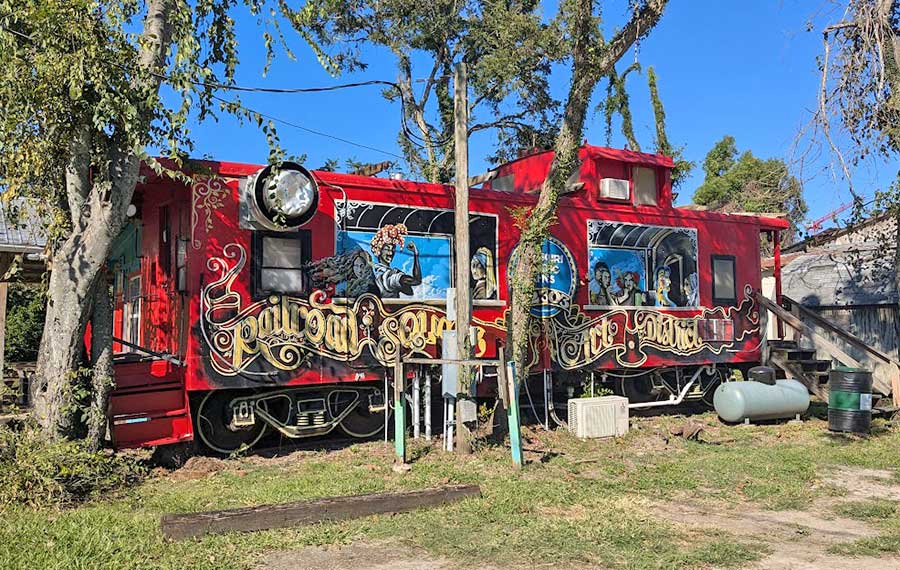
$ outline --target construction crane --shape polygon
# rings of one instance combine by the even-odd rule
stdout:
[[[824,223],[835,218],[839,214],[849,209],[853,206],[854,202],[848,202],[841,205],[837,208],[818,218],[810,222],[806,226],[806,230],[811,234],[817,233],[822,231]]]

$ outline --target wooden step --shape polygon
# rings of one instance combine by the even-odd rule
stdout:
[[[770,349],[774,350],[785,349],[797,349],[798,347],[796,341],[784,340],[768,340],[767,343]]]
[[[825,384],[822,383],[822,377],[827,373],[824,371],[804,371],[802,363],[805,361],[792,360],[788,360],[786,355],[782,352],[772,354],[770,361],[770,365],[782,371],[787,376],[791,377],[804,384],[810,391],[821,399],[827,399],[827,379]],[[820,366],[816,361],[806,361],[815,363],[813,367]],[[830,368],[830,361],[826,361]]]
[[[829,381],[830,376],[829,372],[816,372],[814,374],[820,386],[827,386]]]
[[[811,349],[791,349],[785,350],[781,349],[785,354],[788,360],[795,361],[799,361],[816,360],[816,351]]]
[[[813,359],[804,359],[802,360],[794,360],[789,362],[795,362],[800,366],[802,371],[810,373],[815,372],[823,372],[827,373],[831,368],[831,360]]]

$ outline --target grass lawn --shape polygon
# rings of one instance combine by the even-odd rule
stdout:
[[[223,461],[200,459],[215,466],[214,473],[193,473],[186,469],[153,477],[136,488],[75,508],[60,510],[7,509],[0,514],[0,569],[203,569],[250,568],[260,556],[273,550],[381,539],[418,547],[456,561],[500,565],[555,563],[631,569],[737,567],[765,555],[767,546],[751,537],[675,525],[653,514],[660,501],[690,501],[728,505],[749,503],[765,509],[805,509],[821,496],[843,492],[827,484],[825,474],[839,465],[893,470],[900,454],[900,429],[877,422],[873,437],[860,441],[830,436],[822,420],[757,427],[725,427],[709,414],[692,418],[708,424],[701,443],[670,435],[669,428],[686,421],[678,417],[637,418],[628,437],[606,441],[580,441],[563,432],[528,431],[526,439],[528,466],[514,471],[506,448],[483,447],[472,457],[460,458],[413,442],[413,468],[405,475],[392,472],[392,451],[381,442],[368,443],[330,452],[296,452],[281,458],[248,457]],[[159,533],[159,518],[163,513],[200,511],[339,495],[430,487],[450,483],[478,483],[484,496],[445,507],[392,516],[248,534],[231,534],[181,542],[167,542]],[[883,535],[840,548],[875,554],[900,551],[900,510],[895,503],[879,501],[841,506],[845,516],[874,520]]]

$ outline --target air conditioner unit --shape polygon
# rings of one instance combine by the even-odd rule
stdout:
[[[568,404],[568,430],[579,438],[615,437],[625,435],[628,431],[629,424],[628,399],[620,396],[606,396],[602,397],[569,399]]]
[[[626,200],[630,200],[630,192],[629,181],[622,179],[605,178],[601,180],[600,189],[600,197],[605,199]]]

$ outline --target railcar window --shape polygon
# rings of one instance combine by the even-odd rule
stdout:
[[[726,305],[735,304],[737,295],[736,289],[735,268],[735,258],[732,256],[721,256],[713,255],[712,260],[713,284],[713,302],[717,305]]]
[[[127,288],[124,293],[123,315],[123,332],[124,340],[134,345],[140,345],[141,311],[141,278],[139,275],[130,278],[127,283]],[[133,350],[129,347],[123,347],[123,350],[128,351]]]
[[[163,206],[159,208],[159,260],[160,268],[167,277],[171,275],[171,234],[169,206]]]
[[[257,293],[262,294],[276,293],[289,294],[298,294],[305,291],[305,273],[303,267],[310,259],[310,238],[308,230],[289,234],[273,234],[258,232],[254,241],[254,283]]]
[[[657,183],[655,170],[651,168],[639,167],[633,168],[634,197],[636,205],[657,205]]]
[[[188,240],[185,238],[179,237],[177,241],[176,260],[176,287],[179,292],[187,292],[187,274],[186,269]]]

